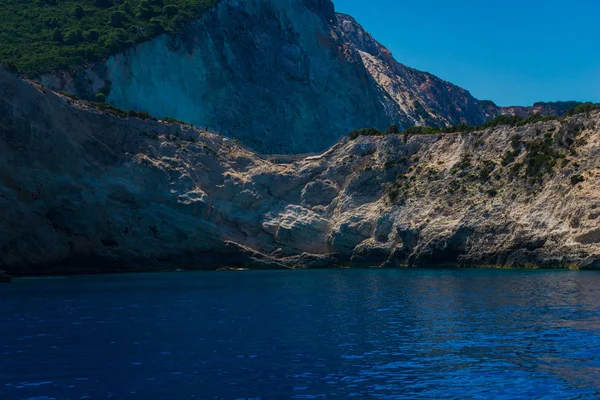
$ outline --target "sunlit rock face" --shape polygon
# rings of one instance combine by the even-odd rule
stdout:
[[[338,14],[338,29],[345,41],[353,46],[359,54],[370,74],[377,83],[394,102],[398,109],[392,111],[396,120],[403,120],[404,125],[432,125],[436,126],[453,125],[464,123],[477,125],[498,114],[500,110],[491,102],[482,102],[476,99],[467,91],[428,73],[422,72],[406,66],[396,61],[390,51],[374,39],[353,17],[343,14]]]

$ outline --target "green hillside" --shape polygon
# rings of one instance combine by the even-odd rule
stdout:
[[[175,33],[182,29],[186,23],[199,17],[202,13],[215,5],[219,0],[2,0],[0,16],[0,63],[13,66],[20,71],[29,75],[33,75],[101,59],[136,43],[142,42],[163,33]]]

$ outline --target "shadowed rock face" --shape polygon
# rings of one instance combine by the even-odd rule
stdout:
[[[158,117],[168,116],[235,137],[256,150],[272,153],[303,153],[324,150],[350,130],[366,126],[385,127],[391,123],[391,118],[380,105],[383,94],[378,91],[357,53],[337,35],[333,5],[330,0],[222,0],[216,8],[194,24],[183,34],[176,38],[164,35],[110,58],[104,63],[80,70],[74,75],[55,74],[43,76],[41,80],[44,84],[90,98],[105,87],[110,87],[108,102],[120,108],[146,111]]]
[[[133,118],[117,118],[0,70],[0,269],[12,274],[26,274],[188,268],[248,267],[257,268],[316,267],[336,265],[429,266],[453,264],[468,265],[498,265],[600,268],[600,236],[597,229],[600,216],[600,112],[516,128],[504,127],[475,133],[410,137],[406,142],[402,136],[344,138],[324,154],[278,165],[263,159],[231,140],[186,126]],[[575,173],[584,177],[585,182],[572,184]]]

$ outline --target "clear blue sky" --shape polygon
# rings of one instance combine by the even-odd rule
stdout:
[[[529,105],[536,101],[576,100],[600,102],[600,0],[493,0],[333,0],[337,11],[352,15],[380,42],[390,49],[398,61],[408,66],[432,73],[468,90],[477,98],[492,100],[500,105]]]

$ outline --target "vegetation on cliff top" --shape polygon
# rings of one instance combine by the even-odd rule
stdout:
[[[518,116],[500,115],[486,122],[481,125],[475,126],[463,124],[444,128],[424,126],[417,126],[411,127],[399,133],[395,125],[391,126],[383,132],[373,128],[366,128],[352,131],[349,135],[350,139],[355,139],[361,136],[383,136],[389,134],[393,134],[400,133],[408,136],[413,135],[442,134],[440,133],[469,133],[499,126],[522,126],[533,123],[545,121],[558,120],[559,117],[534,114],[524,118]],[[572,116],[577,114],[588,113],[595,110],[600,110],[600,105],[592,103],[583,103],[566,111],[565,116]]]
[[[214,6],[219,0],[3,0],[0,16],[0,63],[12,67],[25,74],[32,75],[62,69],[92,61],[99,60],[133,45],[150,39],[162,33],[174,34],[182,30],[189,21],[196,19],[204,12]]]
[[[582,104],[581,102],[577,101],[556,101],[554,102],[536,102],[532,105],[534,106],[547,107],[554,107],[554,108],[567,110],[573,108],[575,108]]]

